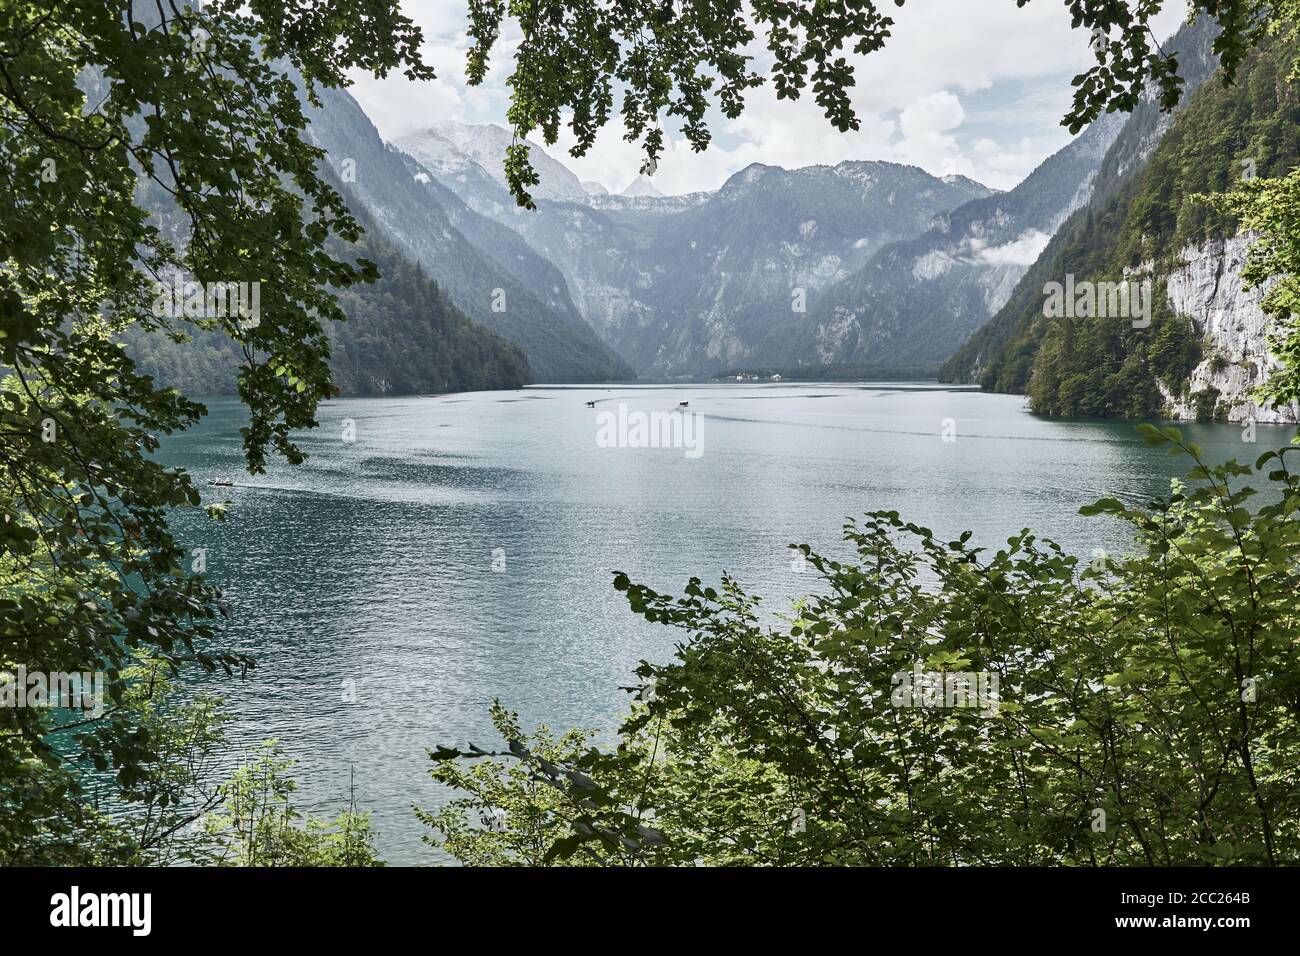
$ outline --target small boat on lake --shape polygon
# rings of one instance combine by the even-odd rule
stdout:
[[[208,480],[211,486],[224,487],[233,487],[234,483],[232,479],[226,478],[216,478]]]

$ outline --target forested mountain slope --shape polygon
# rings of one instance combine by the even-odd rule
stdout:
[[[335,242],[335,254],[344,259],[364,257],[377,265],[381,277],[374,283],[341,290],[337,295],[349,321],[326,327],[331,347],[330,365],[335,385],[343,395],[374,395],[517,388],[533,380],[527,361],[519,347],[463,316],[419,266],[406,259],[344,185],[335,182],[366,233],[351,250]],[[198,332],[187,342],[176,342],[132,327],[123,338],[142,370],[163,384],[198,395],[233,394],[240,355],[236,344],[224,335]]]
[[[1224,191],[1241,174],[1267,176],[1291,170],[1300,159],[1300,117],[1295,86],[1285,78],[1295,51],[1275,42],[1252,54],[1231,88],[1216,81],[1198,85],[1142,164],[1133,161],[1132,143],[1155,134],[1140,132],[1152,109],[1146,104],[1130,121],[1138,132],[1125,131],[1115,147],[1128,147],[1127,155],[1108,157],[1108,189],[1064,226],[1001,315],[944,369],[951,380],[975,375],[987,389],[1028,393],[1035,411],[1057,415],[1295,420],[1296,409],[1260,409],[1248,396],[1274,362],[1267,352],[1267,323],[1259,307],[1260,292],[1243,290],[1239,273],[1250,237],[1238,236],[1236,221],[1214,209],[1203,196]],[[1082,280],[1150,279],[1154,286],[1152,324],[1144,329],[1113,318],[1048,318],[1043,315],[1043,285],[1069,276]]]
[[[430,174],[412,163],[412,158],[385,143],[353,98],[342,90],[323,90],[321,108],[307,108],[312,139],[327,152],[326,162],[409,259],[418,263],[465,315],[522,347],[537,381],[600,381],[631,378],[633,370],[608,348],[577,312],[555,270],[526,245],[492,222],[486,222],[449,192],[430,183]],[[475,244],[468,236],[473,234],[487,249]]]

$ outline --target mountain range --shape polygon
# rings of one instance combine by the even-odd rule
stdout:
[[[345,90],[320,90],[320,106],[308,106],[309,134],[326,153],[325,162],[390,239],[413,262],[419,264],[464,315],[522,348],[537,382],[600,381],[631,378],[634,371],[603,342],[576,310],[561,273],[515,232],[474,211],[440,181],[402,151],[384,142],[358,104]],[[574,188],[583,192],[575,177]]]
[[[528,144],[540,178],[536,211],[521,210],[507,191],[499,158],[512,137],[501,127],[439,123],[401,137],[393,143],[473,211],[509,229],[559,272],[579,314],[641,377],[704,377],[744,369],[780,370],[817,378],[836,373],[934,375],[959,345],[997,313],[1061,224],[1089,200],[1103,160],[1126,123],[1124,117],[1106,114],[1005,194],[960,176],[936,177],[916,167],[877,161],[858,161],[790,170],[756,163],[732,176],[717,191],[665,197],[635,187],[615,196],[582,181],[535,144]]]
[[[1169,43],[1185,81],[1183,103],[1172,115],[1144,96],[1132,113],[1103,115],[1006,193],[960,176],[935,176],[915,166],[866,160],[791,169],[753,163],[712,191],[664,196],[645,175],[631,175],[621,194],[582,179],[536,143],[528,143],[537,174],[536,210],[521,209],[505,187],[503,158],[513,136],[500,126],[439,122],[386,143],[357,102],[344,90],[321,90],[317,105],[306,105],[311,139],[324,151],[323,169],[368,231],[359,253],[378,261],[386,279],[343,296],[348,326],[333,331],[335,379],[344,392],[360,394],[517,386],[526,382],[585,382],[706,377],[765,369],[807,378],[928,376],[1029,395],[1047,414],[1240,415],[1250,383],[1267,367],[1266,321],[1237,278],[1246,242],[1229,222],[1196,231],[1182,210],[1190,190],[1225,185],[1203,171],[1230,169],[1248,143],[1270,170],[1292,155],[1264,137],[1287,138],[1288,101],[1257,77],[1276,75],[1257,64],[1232,101],[1197,107],[1216,68],[1209,21],[1183,28]],[[1091,371],[1076,368],[1071,328],[1042,320],[1042,286],[1063,273],[1101,276],[1154,265],[1164,280],[1155,333],[1145,345],[1091,333]],[[220,380],[232,359],[215,341],[178,358],[167,344],[131,342],[148,367],[180,386]],[[1151,220],[1161,210],[1175,210],[1173,225]],[[1104,388],[1080,384],[1088,374],[1105,377]],[[1229,279],[1207,287],[1201,272]]]
[[[395,142],[475,210],[512,229],[561,270],[581,314],[619,354],[645,376],[702,376],[744,363],[797,364],[797,356],[771,349],[771,331],[791,315],[803,317],[817,308],[822,293],[857,273],[884,246],[919,234],[968,201],[995,195],[989,188],[960,176],[935,177],[916,167],[869,161],[791,169],[755,164],[731,176],[717,192],[665,197],[634,188],[619,196],[584,193],[560,199],[538,198],[536,211],[519,210],[506,190],[502,174],[446,149],[452,138],[437,127],[405,136]],[[567,183],[546,163],[540,179],[554,196]]]

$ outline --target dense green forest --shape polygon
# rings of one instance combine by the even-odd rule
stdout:
[[[326,326],[330,350],[329,365],[335,386],[342,395],[371,396],[518,388],[533,380],[522,349],[462,315],[419,265],[411,262],[387,239],[359,201],[349,201],[349,209],[366,233],[351,247],[335,242],[330,246],[341,258],[370,260],[379,268],[377,281],[342,291],[337,298],[347,321]],[[221,332],[197,330],[184,342],[132,325],[121,336],[141,370],[163,385],[197,395],[226,395],[235,393],[235,374],[242,357],[239,345]],[[347,199],[352,200],[343,186],[336,183]]]
[[[1231,86],[1216,78],[1197,89],[1159,142],[1146,165],[1110,195],[1080,211],[1067,222],[992,325],[1015,329],[990,355],[978,381],[987,390],[1028,393],[1034,410],[1048,415],[1139,418],[1161,417],[1166,407],[1157,382],[1176,395],[1186,392],[1188,374],[1203,357],[1200,337],[1189,318],[1173,315],[1164,296],[1164,279],[1179,263],[1179,253],[1189,245],[1237,234],[1236,215],[1210,198],[1233,187],[1247,168],[1261,179],[1290,173],[1300,159],[1300,96],[1288,76],[1296,56],[1295,42],[1278,39],[1247,57]],[[1043,284],[1071,274],[1078,280],[1119,280],[1128,275],[1153,278],[1153,312],[1150,328],[1133,329],[1128,322],[1099,318],[1050,318],[1043,315]],[[1216,416],[1215,395],[1191,395],[1201,417]],[[986,343],[974,342],[945,369],[943,378],[958,376],[958,364],[970,361],[969,351]]]
[[[370,395],[517,388],[532,380],[523,349],[465,317],[418,265],[408,261],[372,230],[358,245],[358,253],[376,263],[382,277],[371,286],[347,290],[339,299],[348,321],[333,327],[331,367],[336,386],[345,394]]]
[[[594,748],[591,732],[526,731],[504,706],[493,708],[499,748],[441,746],[432,753],[434,778],[455,788],[458,798],[438,812],[421,812],[432,843],[476,865],[1157,865],[1294,864],[1300,861],[1300,678],[1293,662],[1300,580],[1300,486],[1286,459],[1296,444],[1246,465],[1211,466],[1175,429],[1146,426],[1146,440],[1192,458],[1190,477],[1163,501],[1135,508],[1109,497],[1081,510],[1098,521],[1120,519],[1133,531],[1133,550],[1121,558],[1084,562],[1026,529],[995,550],[973,546],[968,531],[951,542],[893,512],[872,512],[844,527],[850,557],[832,557],[806,544],[797,545],[822,585],[774,625],[759,614],[760,598],[730,576],[711,586],[694,577],[677,596],[614,575],[632,612],[681,634],[672,662],[642,663],[616,747]],[[1248,511],[1253,485],[1275,503]]]

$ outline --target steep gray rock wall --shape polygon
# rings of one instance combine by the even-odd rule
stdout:
[[[1300,405],[1293,404],[1277,408],[1260,407],[1249,395],[1279,364],[1270,353],[1267,340],[1272,324],[1259,305],[1265,290],[1244,288],[1241,275],[1251,240],[1246,235],[1185,247],[1178,256],[1181,262],[1164,282],[1170,306],[1177,314],[1191,318],[1203,343],[1204,357],[1193,371],[1188,389],[1178,397],[1165,392],[1173,418],[1192,420],[1196,417],[1196,394],[1210,391],[1218,396],[1216,414],[1233,422],[1300,423]]]

